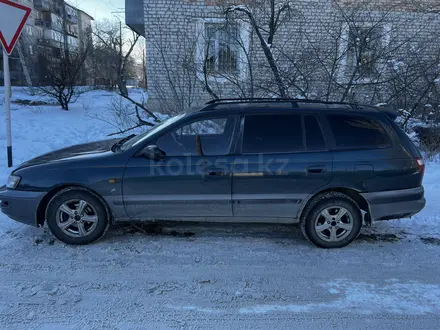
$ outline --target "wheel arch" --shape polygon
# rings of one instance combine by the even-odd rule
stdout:
[[[346,195],[355,201],[359,207],[362,211],[366,212],[366,217],[365,215],[364,220],[367,225],[371,225],[370,206],[368,202],[360,193],[360,192],[352,188],[340,187],[331,187],[333,188],[328,188],[315,193],[310,195],[305,201],[301,207],[298,215],[298,219],[300,219],[310,203],[317,197],[326,193],[331,192],[338,192]]]
[[[69,188],[74,189],[82,190],[86,191],[95,196],[99,199],[104,206],[107,212],[108,216],[111,222],[114,217],[110,208],[108,204],[105,200],[100,194],[86,186],[78,184],[64,184],[52,188],[42,199],[39,204],[37,208],[36,214],[36,218],[37,226],[42,227],[46,220],[46,210],[49,203],[56,194],[60,192]]]

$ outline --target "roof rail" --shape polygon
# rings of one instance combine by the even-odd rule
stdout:
[[[299,108],[298,103],[318,104],[329,105],[342,105],[349,106],[355,109],[359,109],[359,105],[354,103],[338,102],[329,101],[309,100],[305,99],[285,98],[232,98],[228,99],[215,99],[210,101],[206,103],[207,107],[202,110],[211,110],[215,109],[218,105],[227,104],[255,103],[260,103],[265,102],[272,103],[292,103],[292,107]]]
[[[226,99],[214,99],[206,103],[206,104],[225,103],[238,103],[257,102],[283,102],[298,101],[298,99],[288,98],[228,98]]]

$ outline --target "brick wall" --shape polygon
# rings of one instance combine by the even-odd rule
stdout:
[[[338,4],[342,6],[352,7],[357,6],[361,3],[365,4],[372,8],[384,10],[402,11],[409,12],[418,12],[430,10],[440,10],[440,4],[438,0],[334,0],[334,6]]]
[[[289,86],[290,96],[302,96],[302,91],[310,97],[321,98],[328,85],[328,69],[331,65],[331,61],[340,55],[337,48],[341,41],[342,31],[347,23],[341,14],[341,7],[360,23],[375,24],[379,23],[389,26],[389,48],[398,47],[389,60],[400,61],[404,59],[409,48],[420,48],[423,52],[422,56],[435,56],[438,49],[439,15],[422,13],[414,10],[405,0],[398,0],[407,6],[393,11],[386,5],[391,1],[375,0],[379,5],[372,10],[359,10],[352,0],[339,1],[340,6],[335,6],[335,0],[298,0],[293,2],[293,15],[280,28],[274,41],[273,53],[279,60],[278,64],[281,70],[287,74],[284,78]],[[198,24],[204,19],[207,21],[224,18],[216,0],[144,0],[145,25],[147,44],[147,75],[151,106],[160,111],[173,111],[204,103],[211,98],[204,85],[202,77],[195,74],[196,70]],[[254,83],[253,94],[248,82],[251,73],[246,69],[246,74],[231,81],[224,79],[210,79],[210,87],[219,97],[266,96],[273,96],[272,90],[276,91],[272,74],[268,66],[259,41],[251,29],[248,50]],[[380,99],[380,95],[386,93],[385,89],[366,83],[361,87],[356,87],[357,97],[368,103],[373,95]],[[333,85],[332,92],[337,99],[344,89]],[[301,63],[301,68],[294,67],[296,63]],[[398,45],[405,42],[405,47]],[[433,47],[426,47],[427,42]],[[288,81],[291,73],[292,82]],[[413,35],[411,41],[406,40]]]

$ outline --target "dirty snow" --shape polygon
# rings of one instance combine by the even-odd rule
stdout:
[[[50,239],[43,230],[19,224],[0,214],[0,329],[262,329],[272,328],[281,329],[349,328],[366,329],[437,329],[440,321],[440,163],[428,164],[424,183],[428,203],[426,209],[412,219],[376,223],[373,230],[364,229],[359,239],[347,248],[336,250],[321,250],[309,245],[301,236],[297,227],[268,225],[166,224],[161,234],[145,234],[126,227],[112,228],[104,239],[90,246],[72,247]],[[26,106],[14,104],[12,114],[15,165],[39,154],[68,145],[101,139],[115,130],[111,124],[115,117],[108,111],[116,96],[106,91],[92,91],[81,96],[68,113],[55,106]],[[4,110],[0,100],[0,182],[4,182],[10,170],[6,168]],[[27,97],[23,90],[13,89],[16,99]]]

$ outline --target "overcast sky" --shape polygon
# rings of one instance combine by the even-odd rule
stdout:
[[[68,2],[82,10],[86,12],[97,20],[107,19],[106,18],[110,19],[114,18],[113,12],[123,12],[125,7],[125,0],[68,0]],[[124,13],[119,13],[121,14],[117,14],[120,18],[120,19],[124,20]]]

